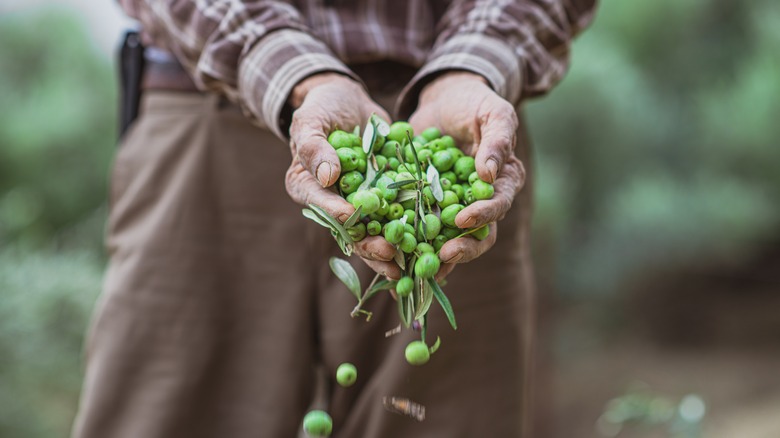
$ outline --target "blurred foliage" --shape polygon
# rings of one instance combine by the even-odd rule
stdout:
[[[650,277],[661,268],[724,263],[740,263],[777,235],[780,221],[780,122],[780,57],[775,55],[780,44],[780,4],[775,0],[759,0],[748,2],[689,0],[660,0],[652,3],[603,0],[593,27],[575,43],[571,72],[564,82],[547,98],[528,104],[529,123],[538,153],[536,240],[557,290],[566,298],[589,296],[615,297],[629,281]]]
[[[713,261],[740,263],[777,234],[780,217],[780,122],[780,56],[780,6],[776,0],[737,2],[726,0],[660,0],[653,2],[602,1],[594,25],[575,43],[572,70],[566,80],[548,97],[529,103],[527,112],[536,147],[537,208],[535,238],[539,263],[564,297],[612,297],[625,290],[626,282],[672,266],[700,265]],[[10,14],[0,17],[0,226],[0,398],[0,436],[45,437],[65,435],[76,407],[83,333],[100,284],[104,260],[100,244],[105,218],[108,167],[115,145],[116,87],[110,61],[97,54],[79,20],[61,11],[44,14]]]
[[[106,200],[107,164],[114,150],[116,86],[109,62],[96,53],[82,24],[70,15],[61,12],[41,15],[7,14],[0,19],[0,99],[3,103],[0,107],[0,247],[11,244],[33,249],[47,245],[64,230],[77,225],[95,213]]]
[[[101,240],[104,223],[108,164],[115,149],[115,87],[110,62],[95,51],[84,27],[70,12],[55,11],[46,13],[0,15],[0,190],[0,369],[0,436],[25,438],[66,436],[76,410],[81,379],[82,345],[89,315],[99,291],[104,263]]]

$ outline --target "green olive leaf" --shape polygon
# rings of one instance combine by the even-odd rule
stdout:
[[[421,337],[423,341],[425,341],[427,333],[428,325],[428,316],[426,312],[422,317],[421,328]]]
[[[457,326],[453,310],[450,302],[442,290],[433,278],[427,280],[433,290],[433,294],[441,306],[445,313],[450,323],[454,330],[457,330]]]
[[[428,282],[422,280],[421,299],[421,303],[417,310],[417,314],[415,315],[415,319],[419,318],[426,315],[432,303],[433,299],[433,291]]]
[[[427,180],[430,185],[432,193],[437,202],[441,202],[443,199],[443,190],[440,183],[440,176],[438,170],[433,166],[428,166],[427,171]]]
[[[392,189],[394,189],[399,188],[408,184],[415,183],[418,181],[416,180],[403,180],[401,181],[395,182],[387,185],[387,188]]]
[[[417,196],[417,191],[412,189],[403,189],[398,192],[395,202],[400,203],[408,200],[413,199]]]
[[[374,124],[379,135],[386,137],[390,132],[390,127],[388,123],[382,118],[375,114],[372,114],[371,119]]]
[[[376,139],[376,129],[371,117],[369,117],[362,137],[362,144],[363,150],[366,154],[370,154]]]
[[[365,291],[364,295],[362,300],[365,301],[369,299],[373,296],[380,291],[385,290],[389,290],[395,288],[397,281],[393,280],[385,279],[376,283],[371,287]]]
[[[329,223],[322,219],[313,211],[309,209],[302,209],[303,216],[317,223],[322,226],[327,228],[333,231],[333,227]]]
[[[439,338],[437,335],[437,339],[433,345],[429,349],[430,354],[434,354],[439,348],[441,344],[440,336]]]
[[[406,132],[409,143],[411,145],[411,149],[413,157],[416,167],[416,171],[418,179],[422,181],[422,169],[416,150],[414,146],[412,136],[411,138],[411,133],[407,130]]]
[[[377,173],[375,169],[371,165],[367,165],[365,178],[363,182],[359,187],[357,191],[363,190],[367,190],[372,187],[375,182],[375,178]]]
[[[335,257],[331,257],[329,261],[329,266],[336,276],[343,282],[359,302],[361,290],[360,281],[356,272],[348,261]]]
[[[408,298],[399,298],[397,301],[398,304],[399,316],[404,326],[408,328],[411,323],[411,319],[407,317],[408,313]]]
[[[394,256],[394,260],[401,269],[404,270],[406,269],[405,259],[403,251],[397,246],[396,247],[396,252]]]
[[[331,215],[321,208],[313,204],[308,204],[308,207],[321,219],[328,223],[329,227],[343,253],[348,256],[352,255],[354,241],[340,222],[331,216]]]
[[[346,230],[347,229],[355,225],[359,218],[362,210],[362,205],[357,208],[353,214],[346,220],[343,226]]]
[[[406,308],[405,306],[406,312],[406,321],[408,321],[407,327],[410,327],[409,326],[413,320],[412,316],[414,312],[413,308],[414,304],[413,298],[410,294],[404,301],[407,301]]]
[[[360,126],[358,125],[356,125],[353,130],[353,134],[359,137],[360,137]]]

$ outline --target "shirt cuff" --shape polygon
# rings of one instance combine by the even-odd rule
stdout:
[[[290,94],[295,85],[304,79],[316,73],[327,71],[345,74],[359,82],[361,80],[331,53],[325,44],[304,32],[288,29],[283,29],[272,33],[261,39],[242,59],[239,66],[238,83],[239,100],[245,113],[261,125],[269,129],[282,140],[287,141],[289,134],[282,131],[281,125],[289,125],[289,120],[283,123],[280,116]]]
[[[481,34],[467,34],[456,36],[448,40],[442,45],[435,49],[422,68],[404,89],[398,99],[395,110],[397,120],[406,120],[416,108],[419,94],[423,87],[437,75],[446,71],[457,70],[466,70],[483,76],[495,92],[514,105],[519,102],[522,88],[522,62],[511,46],[498,39]]]

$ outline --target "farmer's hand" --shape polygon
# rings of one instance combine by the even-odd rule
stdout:
[[[477,201],[465,208],[456,216],[455,223],[459,228],[475,228],[489,223],[491,229],[488,237],[481,242],[469,236],[448,241],[442,248],[439,254],[443,264],[436,278],[443,278],[459,263],[465,263],[478,257],[492,247],[496,240],[497,229],[495,222],[503,218],[510,208],[515,197],[524,185],[525,171],[521,162],[515,155],[514,150],[519,122],[513,106],[493,91],[481,76],[467,72],[449,72],[438,77],[424,88],[420,95],[418,108],[409,120],[415,131],[434,126],[453,137],[465,153],[475,157],[476,170],[481,180],[494,184],[495,192],[491,199]]]
[[[339,159],[334,148],[327,141],[328,134],[336,129],[350,130],[357,125],[362,126],[373,112],[389,121],[387,113],[371,99],[360,84],[345,76],[334,73],[320,73],[303,80],[292,91],[289,102],[294,109],[290,132],[290,144],[293,160],[286,176],[286,190],[293,200],[303,205],[312,204],[319,206],[343,223],[356,209],[335,192],[326,188],[337,182],[341,171]],[[360,255],[369,266],[377,272],[396,279],[401,277],[400,268],[392,261],[396,249],[381,236],[368,236],[355,244],[355,252]]]

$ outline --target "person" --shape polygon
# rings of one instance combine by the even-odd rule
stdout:
[[[119,0],[125,11],[140,22],[146,51],[139,115],[124,135],[113,168],[107,243],[110,261],[87,341],[85,378],[74,437],[294,437],[300,432],[302,416],[313,407],[325,408],[332,417],[335,437],[434,437],[529,436],[534,293],[529,244],[530,205],[530,147],[519,110],[524,99],[544,94],[560,81],[566,70],[571,39],[591,21],[595,0],[369,1],[340,0],[280,1],[169,1]],[[442,346],[426,366],[414,367],[404,361],[403,348],[420,334],[408,330],[387,338],[384,333],[400,322],[391,294],[379,294],[367,307],[375,316],[370,322],[348,317],[354,300],[328,269],[328,258],[339,253],[329,233],[302,217],[300,205],[314,203],[342,221],[355,210],[331,189],[340,174],[339,160],[326,138],[332,129],[363,126],[372,113],[389,121],[408,119],[417,132],[432,125],[453,136],[464,152],[475,156],[478,175],[496,187],[493,199],[472,204],[457,216],[461,228],[493,223],[488,239],[461,238],[448,242],[439,253],[459,328],[452,332],[440,308],[430,311],[430,334],[442,338]],[[356,251],[366,263],[353,263],[364,280],[375,271],[396,279],[400,270],[391,259],[395,249],[377,236],[357,243]],[[384,397],[407,398],[426,407],[424,422],[387,411]],[[344,361],[357,365],[358,383],[346,389],[334,384],[336,367]],[[322,389],[315,401],[318,368],[323,370]],[[394,118],[387,111],[396,102]]]

